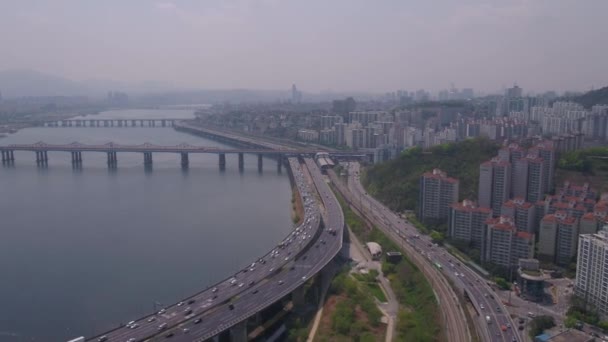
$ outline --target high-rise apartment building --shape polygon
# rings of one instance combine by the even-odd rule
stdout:
[[[462,203],[455,203],[450,206],[450,211],[448,223],[448,236],[453,239],[470,243],[471,248],[481,250],[485,237],[485,222],[492,217],[492,209],[476,206],[474,202],[469,200],[463,200]]]
[[[508,200],[510,196],[511,174],[511,166],[509,162],[505,161],[498,157],[496,157],[491,160],[485,162],[480,165],[480,169],[478,193],[478,200],[479,206],[491,208],[494,216],[500,215],[502,204]]]
[[[516,267],[520,259],[528,259],[533,257],[534,251],[534,234],[517,230],[512,218],[504,216],[490,219],[486,221],[486,239],[482,249],[482,261],[505,267]]]
[[[602,230],[594,234],[585,234],[580,236],[578,243],[577,266],[574,290],[575,294],[584,300],[593,309],[597,311],[603,320],[608,316],[608,231]]]
[[[578,231],[579,222],[576,218],[569,216],[564,212],[559,211],[554,214],[547,214],[540,222],[538,249],[538,258],[542,260],[553,262],[559,265],[568,265],[576,254],[577,242],[579,234]]]
[[[420,179],[418,210],[419,218],[423,221],[447,219],[449,210],[451,204],[458,202],[459,190],[459,181],[454,178],[448,177],[446,173],[438,169],[433,169],[433,171],[424,173]]]
[[[532,155],[528,155],[524,160],[527,164],[528,173],[527,182],[527,189],[526,200],[529,202],[534,203],[543,199],[546,189],[545,187],[546,183],[545,179],[546,175],[545,165],[543,159]]]
[[[512,217],[516,226],[518,230],[524,231],[532,233],[537,233],[537,228],[534,224],[535,216],[535,207],[532,203],[526,202],[523,198],[519,197],[510,200],[506,202],[502,205],[501,212],[501,216],[505,216]]]
[[[553,190],[554,184],[553,182],[554,178],[554,173],[556,160],[555,150],[553,147],[551,142],[546,141],[542,141],[530,149],[530,153],[537,157],[542,158],[543,162],[543,167],[544,179],[543,179],[545,191],[549,191]]]

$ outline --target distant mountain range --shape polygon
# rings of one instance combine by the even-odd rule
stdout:
[[[569,99],[580,104],[587,108],[591,108],[594,104],[595,105],[599,104],[604,105],[608,104],[608,86],[595,90],[593,90],[579,96],[574,97]]]
[[[139,93],[168,91],[173,89],[170,85],[160,82],[151,81],[132,84],[110,80],[95,80],[75,81],[62,77],[31,70],[8,70],[4,71],[0,71],[0,91],[4,98],[32,96],[83,96],[102,97],[106,96],[107,92],[112,90]]]
[[[106,97],[109,91],[117,91],[126,92],[130,98],[144,97],[148,100],[152,98],[161,102],[172,103],[194,103],[198,101],[205,101],[200,103],[214,103],[227,101],[248,102],[286,101],[291,99],[291,90],[289,86],[282,90],[236,89],[189,89],[176,87],[164,82],[151,81],[132,83],[110,80],[102,80],[96,79],[77,81],[54,75],[31,70],[8,70],[0,72],[0,92],[4,98],[9,98],[33,96],[87,96],[93,98],[101,98]],[[332,92],[310,93],[304,92],[302,101],[307,102],[312,101],[316,102],[329,101],[354,96],[357,100],[374,98],[374,94],[362,92]]]

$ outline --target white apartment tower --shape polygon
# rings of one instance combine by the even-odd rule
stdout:
[[[608,315],[608,233],[605,229],[594,234],[586,234],[580,235],[578,246],[578,251],[577,266],[575,284],[575,294],[583,299],[595,309],[604,320]]]

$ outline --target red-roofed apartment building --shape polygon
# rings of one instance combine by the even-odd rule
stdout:
[[[558,265],[566,265],[570,263],[572,259],[576,254],[579,234],[579,222],[577,218],[570,216],[564,211],[558,211],[553,214],[545,215],[541,221],[540,226],[538,248],[538,259],[553,262]]]
[[[455,203],[450,206],[450,211],[448,223],[448,235],[451,239],[468,242],[471,248],[479,249],[481,251],[485,236],[485,221],[492,217],[492,213],[491,209],[476,206],[474,202],[469,200],[463,200],[462,203]]]
[[[459,181],[454,178],[448,177],[446,173],[438,169],[434,169],[432,172],[427,172],[422,175],[420,179],[420,183],[418,207],[418,214],[421,221],[426,222],[430,220],[439,220],[448,218],[450,204],[458,202],[459,190]]]
[[[482,261],[487,262],[506,267],[516,267],[520,259],[528,259],[534,257],[534,243],[535,239],[534,234],[528,232],[518,231],[512,218],[504,216],[499,217],[486,220],[486,239],[481,253]]]

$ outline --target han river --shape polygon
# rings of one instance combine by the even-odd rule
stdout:
[[[264,159],[264,172],[258,173],[256,155],[245,155],[245,170],[239,173],[236,155],[226,155],[226,170],[220,173],[217,154],[190,154],[190,167],[182,171],[179,154],[154,153],[152,170],[144,169],[142,153],[117,153],[118,167],[113,170],[107,167],[105,153],[83,152],[82,169],[72,169],[70,153],[49,152],[48,168],[37,167],[34,152],[16,152],[14,165],[0,167],[0,342],[35,341],[64,341],[81,335],[92,336],[175,302],[229,276],[269,250],[291,230],[291,191],[287,172],[277,173],[276,160]],[[105,143],[175,145],[185,143],[200,146],[227,146],[217,142],[158,126],[154,128],[141,127],[87,128],[29,128],[0,139],[0,145],[39,142],[66,144],[76,141],[91,144]],[[183,110],[130,110],[105,112],[86,118],[99,119],[192,118],[192,112]]]

